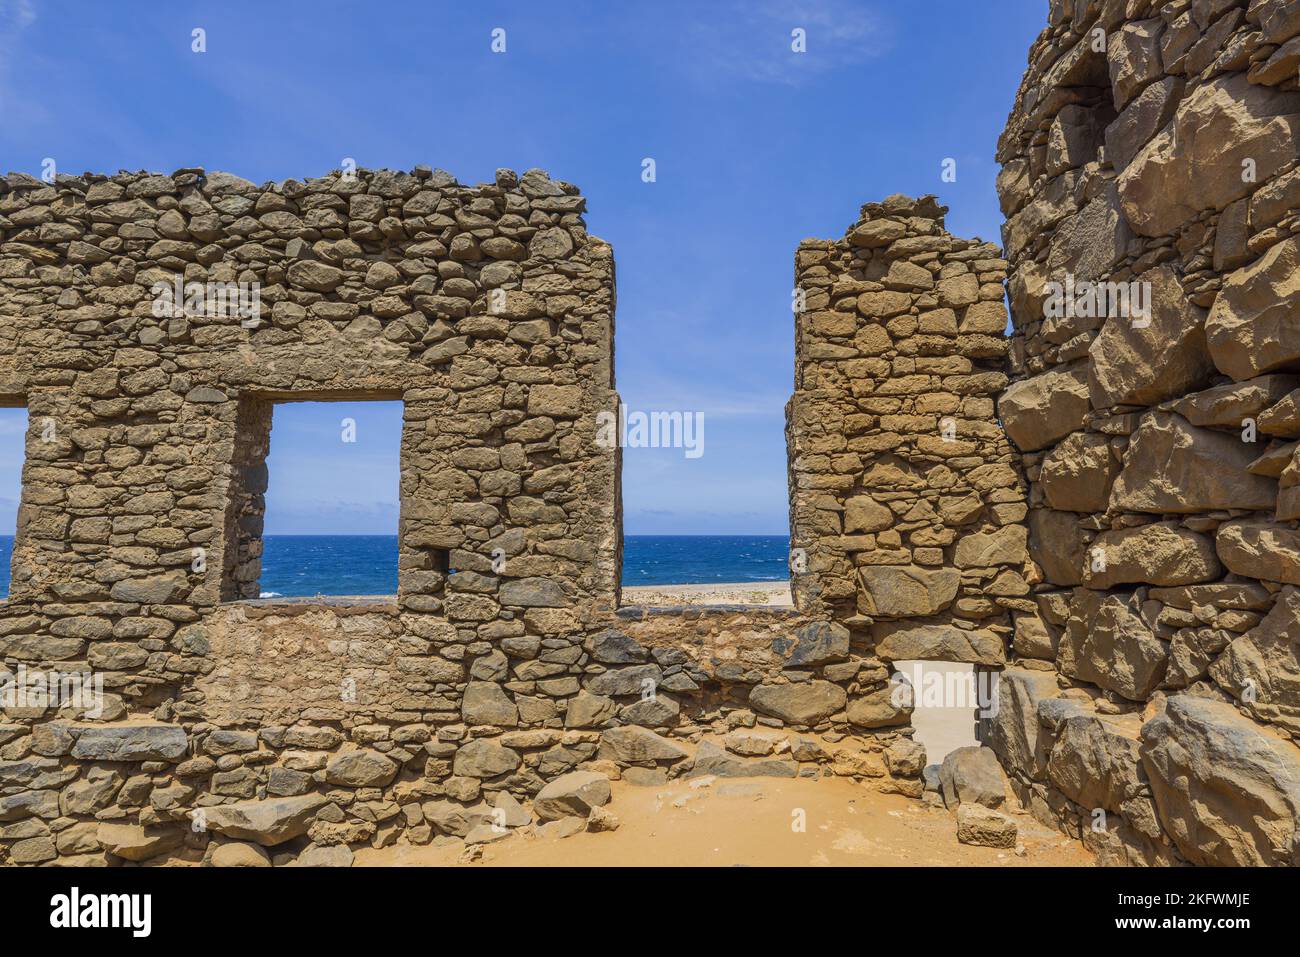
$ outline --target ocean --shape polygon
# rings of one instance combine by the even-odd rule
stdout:
[[[397,536],[266,536],[260,589],[265,597],[309,597],[315,595],[385,595],[395,593],[397,584]],[[788,539],[784,536],[626,536],[624,544],[623,582],[624,586],[782,581],[787,579]],[[8,572],[13,536],[0,536],[0,596],[8,595]]]

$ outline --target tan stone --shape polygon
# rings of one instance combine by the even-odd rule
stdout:
[[[1173,404],[1172,409],[1196,426],[1241,429],[1245,419],[1255,418],[1262,412],[1282,399],[1290,392],[1300,387],[1300,377],[1292,375],[1272,374],[1237,382],[1227,383],[1185,396]]]
[[[1298,158],[1297,135],[1300,131],[1300,96],[1280,94],[1270,88],[1251,85],[1242,73],[1220,76],[1193,89],[1181,102],[1170,125],[1144,147],[1118,178],[1124,213],[1137,232],[1147,237],[1169,234],[1205,210],[1220,209],[1251,191],[1251,184],[1242,176],[1243,160],[1253,161],[1256,181],[1264,182]]]
[[[1218,529],[1215,544],[1218,556],[1230,571],[1249,578],[1300,585],[1300,531],[1266,521],[1238,519],[1224,523]]]
[[[847,499],[844,508],[844,532],[849,533],[857,532],[870,533],[879,531],[893,526],[894,518],[892,511],[868,495],[858,495]]]
[[[1216,366],[1234,379],[1243,380],[1280,368],[1293,366],[1300,358],[1300,325],[1295,322],[1296,311],[1300,308],[1300,237],[1293,237],[1274,245],[1258,260],[1228,276],[1207,318],[1205,328],[1209,351]]]
[[[1204,329],[1205,312],[1189,303],[1178,280],[1170,268],[1162,267],[1137,275],[1133,282],[1149,283],[1148,316],[1113,316],[1107,319],[1089,349],[1089,390],[1092,407],[1102,409],[1117,405],[1149,405],[1204,387],[1213,368],[1206,345]]]
[[[1023,451],[1033,451],[1049,446],[1084,425],[1089,408],[1087,373],[1085,365],[1077,364],[1013,383],[999,398],[998,410],[1008,436]]]
[[[1093,589],[1110,589],[1119,584],[1141,583],[1164,586],[1193,584],[1215,580],[1222,570],[1210,538],[1177,526],[1172,521],[1104,532],[1096,537],[1089,549],[1089,560],[1083,569],[1083,584]]]
[[[871,632],[875,645],[874,654],[887,661],[929,660],[961,662],[999,666],[1005,663],[1005,641],[995,633],[982,629],[964,629],[946,624],[919,624],[911,621],[883,622],[872,624]]]
[[[1177,414],[1154,412],[1144,415],[1125,456],[1123,468],[1114,485],[1110,501],[1111,507],[1130,511],[1164,513],[1189,513],[1221,508],[1273,509],[1278,495],[1275,482],[1246,470],[1255,455],[1252,447],[1233,435],[1196,428]]]
[[[1154,617],[1158,610],[1158,603],[1141,601],[1139,593],[1110,595],[1081,588],[1076,590],[1070,608],[1070,617],[1058,648],[1058,668],[1064,674],[1096,685],[1134,701],[1143,701],[1158,687],[1166,672],[1169,655],[1168,643],[1157,637],[1154,631]]]
[[[1114,478],[1119,470],[1119,464],[1111,453],[1110,443],[1105,437],[1094,433],[1076,432],[1068,436],[1048,453],[1042,464],[1039,479],[1048,505],[1057,510],[1083,512],[1105,512]]]
[[[960,581],[959,573],[953,569],[926,569],[916,566],[873,565],[860,568],[858,574],[861,587],[859,593],[858,606],[860,613],[878,617],[925,617],[947,608],[955,598]]]
[[[1182,693],[1169,698],[1165,710],[1143,726],[1141,753],[1161,824],[1185,858],[1196,864],[1224,866],[1295,866],[1300,863],[1300,793],[1295,785],[1300,778],[1300,753],[1294,745],[1277,737],[1223,703]]]

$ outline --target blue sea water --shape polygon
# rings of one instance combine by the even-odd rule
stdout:
[[[317,595],[385,595],[395,593],[397,585],[397,536],[269,536],[265,538],[260,592],[267,597],[300,597]],[[624,544],[623,585],[703,584],[707,583],[782,581],[788,579],[788,539],[784,536],[626,536]]]
[[[394,594],[398,588],[398,539],[385,533],[366,536],[347,534],[274,534],[266,536],[261,567],[261,591],[264,597],[302,598],[323,594]],[[633,534],[623,540],[623,585],[702,585],[724,581],[783,581],[790,576],[787,568],[788,538],[779,534],[738,534],[734,536],[707,536],[703,534]],[[0,536],[0,598],[9,594],[9,556],[13,550],[13,536]]]
[[[397,593],[397,536],[273,536],[265,536],[260,585],[262,597],[308,597],[316,595],[389,595]]]
[[[316,595],[388,595],[397,592],[397,536],[272,536],[265,537],[260,591],[267,597],[308,597]],[[626,536],[624,544],[623,585],[648,585],[783,581],[787,579],[788,539],[784,536]],[[0,596],[8,595],[8,571],[13,538],[0,536]]]
[[[788,558],[789,539],[785,536],[626,536],[624,542],[622,585],[626,586],[647,585],[784,581],[789,579]]]

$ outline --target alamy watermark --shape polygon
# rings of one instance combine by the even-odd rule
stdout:
[[[1045,284],[1046,296],[1043,307],[1045,318],[1131,318],[1133,328],[1144,328],[1150,325],[1152,299],[1151,284],[1147,282],[1097,282],[1089,280],[1076,281],[1073,275],[1066,273],[1064,282],[1050,281]]]
[[[680,448],[685,450],[685,457],[689,459],[700,458],[704,452],[704,416],[702,412],[682,411],[630,411],[621,403],[617,412],[603,411],[596,415],[596,444],[602,448]]]
[[[81,712],[85,718],[97,719],[104,714],[104,679],[102,673],[80,672],[30,671],[20,663],[15,673],[0,667],[0,709],[45,708],[70,708]]]
[[[926,670],[918,663],[914,663],[910,676],[900,671],[891,675],[890,681],[893,686],[890,697],[891,703],[896,709],[951,708],[978,709],[979,718],[994,718],[999,712],[999,673],[987,670],[956,671]]]
[[[154,283],[150,290],[154,298],[152,313],[157,318],[197,317],[218,318],[239,318],[244,328],[255,328],[261,320],[261,282],[236,282],[230,281],[186,282],[178,275],[172,283],[161,280]]]

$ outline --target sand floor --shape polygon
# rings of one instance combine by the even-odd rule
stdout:
[[[656,787],[639,787],[613,781],[613,798],[607,807],[622,823],[616,832],[579,833],[567,838],[537,837],[529,827],[483,848],[482,860],[471,866],[981,866],[1091,866],[1094,858],[1080,845],[1022,815],[1016,815],[1024,857],[1011,851],[958,844],[954,815],[897,795],[883,795],[845,778],[799,779],[716,779],[707,787],[694,786],[687,780]],[[360,866],[448,866],[460,863],[465,846],[458,841],[440,847],[405,845],[358,851],[355,862]],[[801,833],[792,826],[801,815],[807,826]]]

